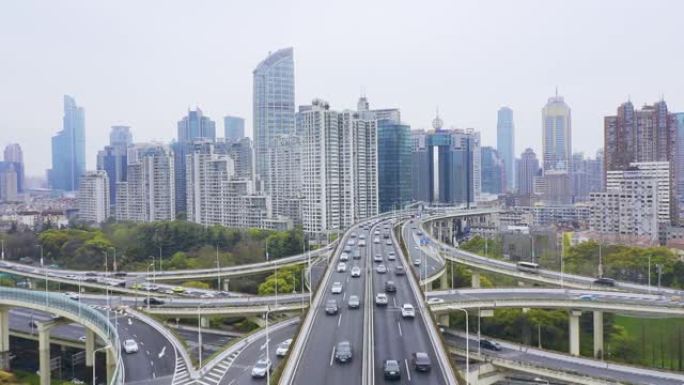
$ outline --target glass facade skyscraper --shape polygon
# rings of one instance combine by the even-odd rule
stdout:
[[[73,97],[66,95],[64,97],[64,105],[63,128],[52,139],[52,168],[49,172],[49,183],[52,188],[57,190],[72,191],[78,190],[79,186],[79,180],[85,169],[85,113],[82,107],[77,106]]]
[[[514,137],[515,131],[513,119],[513,111],[508,107],[503,107],[498,110],[497,117],[497,152],[504,165],[505,190],[510,191],[514,191],[516,186],[515,177],[515,139]]]
[[[244,124],[244,119],[240,117],[230,116],[224,116],[224,136],[227,141],[239,141],[245,137]]]
[[[505,179],[504,164],[496,149],[488,146],[481,147],[482,189],[482,193],[497,194],[501,194],[505,187],[504,183]]]
[[[271,54],[257,66],[253,73],[253,115],[254,147],[256,172],[268,188],[269,150],[272,146],[272,142],[278,135],[293,135],[295,130],[294,69],[293,48],[285,48]]]
[[[410,126],[389,120],[378,120],[378,181],[379,209],[381,213],[401,208],[412,200],[411,169],[412,159],[411,150],[412,142]]]

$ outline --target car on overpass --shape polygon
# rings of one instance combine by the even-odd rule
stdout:
[[[351,295],[348,300],[348,307],[351,309],[358,309],[360,306],[360,300],[358,296],[356,295]]]
[[[387,380],[401,380],[401,372],[399,364],[397,360],[389,359],[384,361],[383,367],[384,369],[384,378]]]
[[[336,300],[334,299],[330,299],[326,301],[325,310],[326,314],[330,315],[334,315],[338,313],[338,305]]]
[[[412,363],[415,370],[421,372],[426,372],[430,371],[432,366],[431,361],[429,355],[425,352],[416,352],[412,354]]]
[[[266,377],[267,373],[272,371],[272,367],[270,359],[266,358],[260,358],[257,362],[253,367],[250,375],[254,378],[262,378]]]
[[[290,338],[283,341],[277,346],[276,351],[276,355],[279,357],[284,357],[288,352],[291,344],[293,340],[294,339]]]
[[[486,339],[481,339],[479,343],[481,348],[491,350],[497,351],[501,351],[502,349],[501,345],[498,342]]]
[[[136,353],[139,351],[139,347],[137,342],[135,340],[131,339],[126,339],[123,344],[123,348],[125,353],[129,354]]]
[[[402,305],[401,312],[403,318],[414,318],[415,316],[415,309],[412,304],[406,303]]]
[[[337,281],[335,282],[334,282],[331,288],[331,292],[334,294],[338,294],[342,293],[343,287],[341,282]]]
[[[352,351],[352,347],[350,342],[345,340],[338,343],[335,348],[335,359],[337,362],[344,363],[351,361],[353,355]]]
[[[388,302],[388,299],[387,294],[383,293],[378,293],[375,298],[376,305],[379,306],[387,306]]]
[[[361,271],[360,267],[355,265],[355,266],[352,267],[351,272],[351,276],[355,278],[357,278],[361,276]]]

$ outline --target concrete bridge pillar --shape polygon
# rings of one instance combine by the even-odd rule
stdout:
[[[209,319],[205,316],[204,316],[200,318],[200,326],[203,328],[208,328],[209,326]]]
[[[2,369],[9,369],[9,354],[10,350],[9,335],[9,308],[4,307],[0,307],[0,363],[2,363]]]
[[[112,348],[108,349],[106,349],[106,362],[107,380],[107,384],[111,383],[113,377],[115,372],[117,362],[116,361],[116,355]]]
[[[86,328],[85,333],[86,340],[85,341],[85,364],[88,368],[93,366],[93,355],[95,343],[95,333],[89,329]]]
[[[441,326],[445,328],[449,328],[450,325],[449,312],[441,314],[438,317],[438,322]]]
[[[481,286],[481,276],[479,272],[473,271],[471,273],[471,284],[472,288],[480,288]]]
[[[603,359],[604,341],[603,318],[603,311],[593,311],[593,322],[594,336],[593,340],[594,350],[594,357],[599,359]]]
[[[582,312],[580,311],[572,310],[569,314],[569,346],[570,354],[575,356],[579,356],[580,352],[580,335],[579,318]]]
[[[229,278],[224,278],[222,282],[222,290],[225,291],[229,291]]]
[[[443,242],[442,233],[442,229],[443,225],[442,222],[439,222],[437,225],[437,239],[441,242]]]
[[[40,385],[51,385],[50,355],[50,330],[53,325],[51,324],[37,323],[39,348],[38,347],[39,357],[39,371]]]
[[[449,281],[448,273],[445,271],[440,277],[440,289],[445,290],[450,288]]]

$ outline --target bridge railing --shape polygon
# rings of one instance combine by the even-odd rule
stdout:
[[[110,385],[116,385],[124,383],[121,356],[121,346],[116,327],[105,315],[87,305],[82,304],[69,298],[63,294],[49,293],[31,290],[6,287],[0,287],[0,301],[6,301],[28,305],[34,305],[30,307],[42,311],[56,313],[64,313],[68,314],[70,319],[96,329],[97,334],[104,338],[105,342],[111,344],[117,358],[117,364]]]

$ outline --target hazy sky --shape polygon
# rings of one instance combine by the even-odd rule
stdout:
[[[106,145],[111,124],[130,124],[135,141],[170,140],[176,135],[176,123],[190,106],[198,106],[217,123],[217,132],[223,133],[222,117],[228,113],[245,117],[251,135],[252,70],[269,52],[288,45],[295,48],[296,104],[306,104],[316,97],[327,99],[335,109],[354,108],[363,88],[373,108],[400,107],[403,119],[414,128],[428,128],[438,106],[446,126],[480,129],[484,144],[495,145],[496,111],[503,104],[513,108],[516,127],[516,154],[529,146],[539,153],[541,142],[541,108],[557,86],[572,109],[574,150],[592,153],[602,145],[603,115],[614,113],[617,106],[629,97],[637,107],[664,97],[672,111],[684,111],[684,2],[676,0],[496,1],[374,1],[119,1],[7,1],[0,3],[0,145],[18,141],[23,146],[28,175],[42,175],[50,165],[50,139],[61,127],[63,93],[73,95],[86,112],[87,168],[95,168],[97,150]]]

